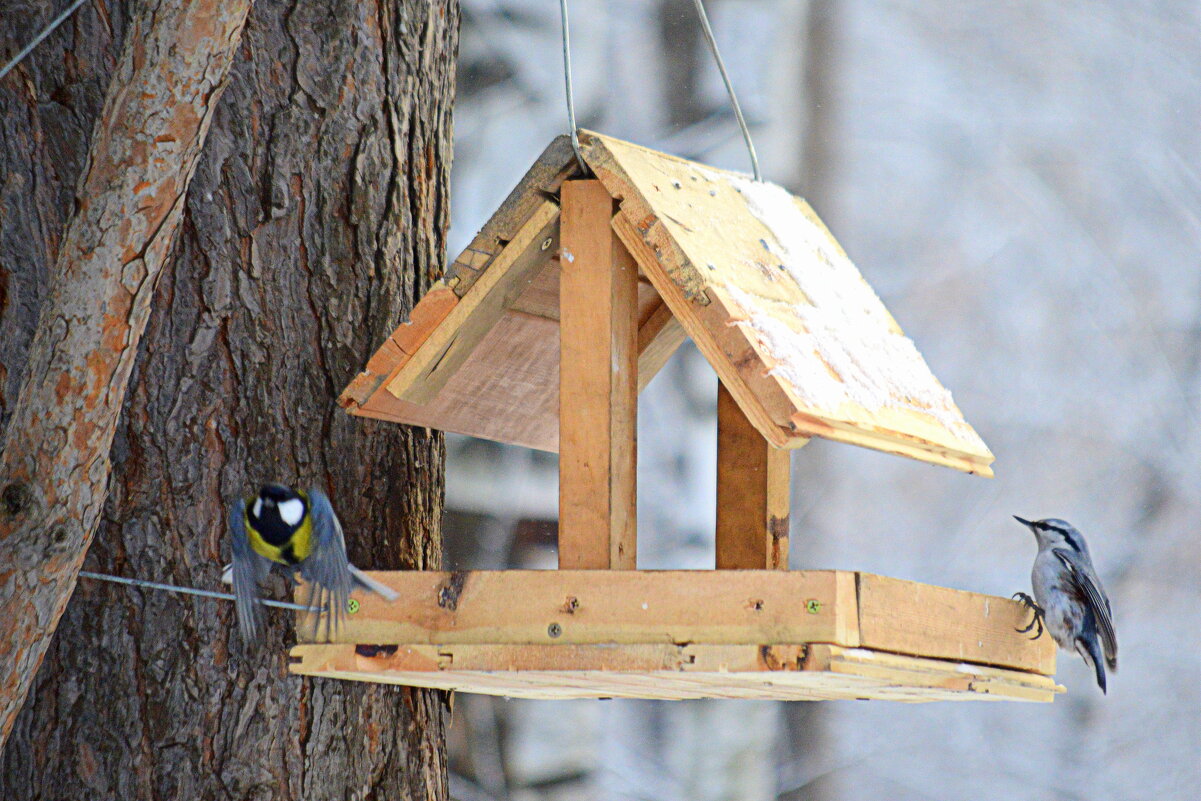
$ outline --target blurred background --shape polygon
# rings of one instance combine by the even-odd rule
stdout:
[[[452,793],[459,799],[1005,799],[1196,798],[1201,781],[1201,546],[1197,543],[1201,364],[1201,5],[1190,2],[807,2],[803,0],[708,0],[710,16],[754,135],[765,176],[811,201],[997,456],[993,481],[816,438],[793,456],[792,567],[856,569],[1005,596],[1028,587],[1035,543],[1009,515],[1068,518],[1085,532],[1115,608],[1122,666],[1104,698],[1080,659],[1061,653],[1059,679],[1069,690],[1051,705],[965,703],[526,702],[459,694],[451,734]],[[579,125],[717,166],[750,171],[738,131],[688,0],[572,0],[574,81]],[[549,141],[566,130],[557,4],[551,0],[464,0],[453,184],[452,253],[463,247]],[[694,348],[687,344],[642,394],[639,423],[639,564],[645,568],[707,568],[713,561],[716,378]],[[448,438],[446,565],[455,568],[555,565],[556,457],[465,438]]]

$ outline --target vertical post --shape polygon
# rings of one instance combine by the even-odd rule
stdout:
[[[565,569],[632,569],[636,567],[636,429],[637,379],[637,265],[611,229],[614,202],[599,180],[576,180],[562,184],[560,314],[560,486],[559,567]]]
[[[717,410],[718,415],[716,565],[718,569],[787,569],[790,498],[790,451],[773,448],[749,421],[725,386],[719,382]]]

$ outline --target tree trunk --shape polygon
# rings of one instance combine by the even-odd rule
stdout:
[[[408,310],[443,264],[451,145],[450,118],[458,21],[457,3],[422,0],[333,1],[256,5],[188,197],[176,257],[164,269],[114,445],[111,495],[86,566],[99,571],[212,588],[229,554],[223,519],[227,502],[268,480],[327,488],[346,528],[351,559],[362,567],[419,568],[439,563],[442,439],[427,432],[350,418],[333,403],[337,393]],[[446,798],[443,752],[444,698],[435,692],[290,677],[285,670],[292,619],[271,611],[262,643],[248,649],[239,641],[232,604],[84,582],[73,597],[2,759],[0,798]],[[45,132],[73,68],[103,72],[106,55],[58,70],[63,51],[47,41],[46,58],[0,85],[0,112],[23,109],[22,119],[0,118],[5,136],[33,145],[23,152],[0,152],[3,235],[53,246],[49,221],[64,213],[58,182],[73,182],[53,149],[70,150],[76,142],[51,141]],[[0,334],[19,330],[37,292],[38,247],[0,269],[0,287],[10,286],[8,307],[0,296]],[[30,186],[29,215],[12,215],[10,184],[34,175],[53,184]],[[89,95],[67,95],[73,115],[95,114]],[[71,41],[73,25],[93,25],[91,6],[56,35]],[[9,372],[21,368],[19,346],[0,351]],[[112,18],[113,47],[124,26]],[[274,579],[273,595],[285,595],[283,579]]]
[[[125,47],[95,127],[79,193],[29,351],[19,396],[0,448],[0,744],[2,748],[69,598],[100,518],[111,472],[110,448],[161,269],[172,249],[186,195],[249,10],[249,0],[157,0],[144,4],[132,23],[131,46]]]

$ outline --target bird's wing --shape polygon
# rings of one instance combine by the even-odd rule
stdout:
[[[1074,583],[1092,611],[1097,624],[1103,647],[1106,661],[1110,668],[1116,670],[1117,664],[1117,645],[1110,604],[1090,562],[1074,551],[1056,548],[1051,550],[1068,570]]]
[[[245,528],[245,501],[239,497],[230,507],[228,524],[231,542],[232,561],[231,568],[240,631],[245,641],[253,643],[262,624],[263,613],[258,594],[259,583],[270,570],[271,562],[257,553],[250,547]]]
[[[326,619],[326,638],[339,628],[346,610],[352,580],[341,526],[326,495],[318,489],[309,489],[308,498],[315,542],[312,552],[300,565],[301,575],[311,587],[307,605],[314,610],[324,605],[328,611]]]

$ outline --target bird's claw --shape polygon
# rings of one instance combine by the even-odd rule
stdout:
[[[1023,592],[1017,592],[1011,597],[1020,601],[1024,606],[1031,610],[1033,617],[1031,623],[1023,628],[1015,628],[1015,632],[1024,633],[1029,632],[1037,626],[1037,631],[1028,639],[1037,640],[1042,636],[1044,629],[1043,621],[1044,611],[1034,600],[1031,596]]]

